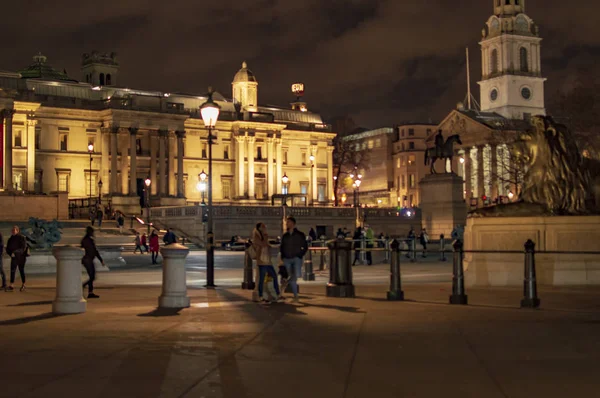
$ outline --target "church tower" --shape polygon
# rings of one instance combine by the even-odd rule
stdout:
[[[257,98],[258,84],[257,80],[253,73],[249,70],[245,61],[244,61],[240,70],[235,75],[232,83],[233,97],[234,104],[239,104],[242,112],[257,112],[258,101]]]
[[[545,115],[544,90],[544,83],[546,79],[541,76],[540,44],[542,40],[539,36],[539,28],[525,13],[525,0],[492,0],[494,4],[494,14],[488,20],[482,32],[482,39],[480,43],[482,51],[482,79],[479,83],[481,95],[480,102],[482,111],[495,112],[509,119],[526,119],[535,115]]]

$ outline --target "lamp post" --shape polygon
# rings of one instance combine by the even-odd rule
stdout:
[[[311,169],[310,178],[310,203],[314,206],[315,202],[314,198],[315,194],[315,191],[317,188],[314,183],[315,182],[315,178],[314,178],[316,170],[315,167],[315,157],[312,153],[309,157],[309,160],[311,164],[311,166],[310,171]]]
[[[103,183],[101,179],[100,179],[98,183],[98,201],[100,205],[101,203],[102,196],[102,191]]]
[[[283,187],[284,201],[283,205],[286,206],[287,206],[287,197],[289,188],[288,183],[289,183],[289,179],[286,173],[285,172],[282,178]]]
[[[212,168],[212,150],[213,138],[212,131],[216,124],[219,116],[220,106],[214,102],[212,98],[213,92],[212,88],[209,88],[208,97],[207,101],[200,106],[200,112],[205,126],[208,130],[208,148],[209,152],[208,167],[208,211],[207,234],[207,280],[206,287],[211,288],[215,288],[214,279],[214,237],[213,226],[212,203],[212,179],[213,175]]]
[[[206,182],[207,174],[206,174],[203,169],[202,172],[198,175],[199,181],[197,185],[197,189],[201,194],[202,206],[206,206],[205,200],[206,186]]]
[[[144,180],[145,192],[144,196],[145,200],[146,213],[147,233],[149,237],[150,235],[150,230],[151,226],[150,217],[150,193],[151,179],[148,177]]]
[[[92,213],[92,162],[93,160],[92,155],[94,151],[94,145],[90,143],[88,146],[89,160],[89,211],[90,221],[92,221],[93,214]]]
[[[352,184],[354,191],[354,206],[357,207],[360,205],[359,190],[360,186],[362,182],[362,175],[358,174],[355,179],[353,185]]]

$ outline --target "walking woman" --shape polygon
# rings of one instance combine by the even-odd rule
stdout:
[[[6,253],[11,257],[10,280],[10,284],[6,289],[6,291],[10,292],[14,291],[13,285],[15,280],[16,269],[18,268],[22,283],[20,291],[25,291],[25,286],[26,278],[24,269],[27,255],[27,245],[26,238],[20,234],[20,230],[18,226],[13,226],[11,233],[12,233],[11,237],[8,240],[6,247]]]
[[[102,265],[105,266],[104,262],[97,249],[94,240],[94,231],[93,227],[89,226],[86,229],[86,234],[81,242],[81,247],[83,247],[85,251],[84,256],[82,259],[82,263],[88,273],[89,279],[82,287],[88,286],[88,299],[95,298],[99,298],[99,296],[93,293],[94,289],[93,283],[95,279],[95,274],[96,272],[94,262],[94,258],[98,258]]]
[[[153,230],[151,234],[149,239],[149,243],[150,251],[152,255],[152,264],[157,264],[157,260],[159,251],[159,238],[155,230]]]
[[[276,272],[272,264],[269,241],[266,226],[264,223],[258,223],[253,231],[252,238],[252,245],[256,253],[256,259],[259,270],[258,292],[260,301],[266,304],[270,304],[270,301],[263,299],[263,292],[265,276],[268,274],[273,280],[274,288],[279,300],[280,298],[280,292]]]

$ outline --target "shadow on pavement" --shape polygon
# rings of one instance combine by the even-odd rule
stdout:
[[[64,316],[60,314],[55,314],[51,312],[47,312],[49,313],[45,313],[33,316],[8,320],[0,321],[0,326],[13,326],[25,324],[32,322],[44,320]]]
[[[47,301],[45,301],[29,302],[22,303],[16,304],[12,304],[6,306],[10,307],[31,306],[46,305],[50,305],[54,302],[51,300]]]
[[[184,308],[156,308],[150,312],[142,314],[139,314],[136,316],[141,317],[159,317],[180,316],[180,311]]]

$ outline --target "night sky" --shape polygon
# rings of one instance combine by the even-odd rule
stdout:
[[[372,128],[410,121],[440,121],[466,94],[465,47],[470,47],[473,86],[478,99],[478,80],[481,75],[479,41],[484,23],[493,11],[493,0],[237,0],[233,1],[181,0],[54,0],[20,0],[5,7],[0,28],[1,42],[0,70],[19,70],[29,65],[34,54],[40,50],[57,70],[65,69],[74,78],[81,79],[79,67],[81,54],[95,49],[101,52],[117,51],[121,65],[119,85],[136,88],[199,94],[211,85],[230,98],[232,78],[245,59],[258,78],[260,104],[286,105],[293,99],[289,86],[296,81],[305,83],[308,109],[321,112],[325,118],[349,114],[360,125]],[[582,67],[600,62],[600,25],[597,21],[600,8],[595,0],[527,0],[527,14],[539,24],[542,37],[543,74],[547,77],[546,99],[569,86]]]

